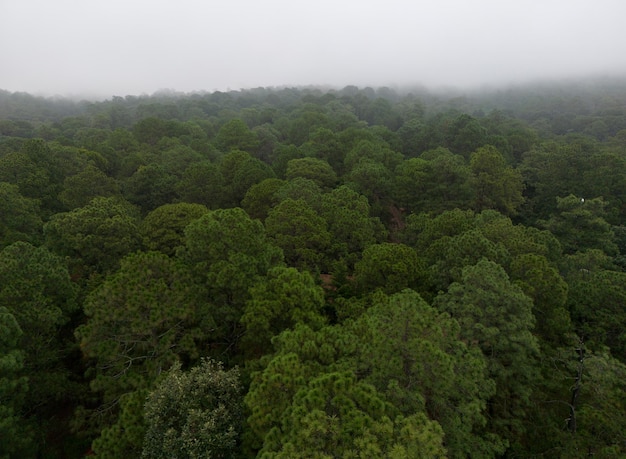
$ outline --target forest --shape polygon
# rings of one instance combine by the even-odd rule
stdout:
[[[75,101],[0,90],[0,458],[345,458],[626,458],[626,80],[599,79],[528,85],[461,93],[420,89],[283,87],[186,94],[169,91],[97,101]]]

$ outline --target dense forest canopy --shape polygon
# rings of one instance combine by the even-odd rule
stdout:
[[[225,92],[116,97],[100,101],[71,101],[0,91],[0,458],[126,457],[309,458],[623,457],[626,453],[626,81],[606,79],[521,86],[464,93],[384,88],[263,88]]]

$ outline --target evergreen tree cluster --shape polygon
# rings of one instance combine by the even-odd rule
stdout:
[[[625,82],[605,81],[590,85],[540,86],[458,95],[348,87],[336,91],[311,88],[269,88],[201,94],[165,93],[95,102],[51,100],[0,90],[0,458],[79,458],[88,455],[105,458],[494,458],[499,457],[612,458],[626,456],[626,86]]]

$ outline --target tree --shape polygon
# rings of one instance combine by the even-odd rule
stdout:
[[[323,193],[322,189],[313,180],[297,177],[285,183],[275,192],[274,197],[277,204],[288,199],[295,200],[303,200],[313,209],[318,212],[320,212]]]
[[[420,285],[424,274],[424,265],[413,248],[400,243],[382,243],[369,245],[363,252],[362,259],[355,264],[354,276],[358,291],[365,293],[380,289],[386,293],[395,293],[407,288],[415,288]]]
[[[347,372],[334,372],[320,375],[312,380],[295,394],[291,407],[284,414],[282,429],[269,432],[260,453],[261,457],[276,458],[303,458],[364,457],[373,458],[394,457],[403,458],[414,457],[419,458],[442,457],[446,454],[443,446],[441,426],[419,414],[406,418],[399,416],[393,420],[388,416],[395,411],[389,406],[373,387],[355,378],[354,374]]]
[[[402,155],[390,149],[387,143],[378,139],[372,139],[370,140],[361,140],[356,143],[350,151],[345,156],[344,164],[347,172],[353,169],[360,163],[365,160],[376,163],[381,163],[387,170],[393,170],[402,162]]]
[[[428,172],[423,179],[421,187],[423,191],[420,196],[421,204],[424,210],[438,212],[445,210],[460,209],[468,208],[474,197],[471,180],[471,172],[466,160],[460,155],[455,155],[445,149],[439,148],[422,153],[420,157],[428,162]]]
[[[158,250],[170,256],[175,255],[177,248],[184,245],[184,231],[188,224],[200,217],[209,210],[201,204],[179,203],[174,204],[166,204],[157,208],[149,213],[143,220],[140,226],[140,230],[143,237],[143,245],[153,251]]]
[[[161,138],[167,135],[167,122],[161,119],[152,116],[150,117],[146,117],[135,124],[132,129],[133,134],[139,143],[145,143],[151,145],[156,145]]]
[[[587,348],[583,341],[579,341],[576,345],[560,348],[549,361],[549,377],[552,391],[538,408],[538,427],[524,453],[540,455],[556,454],[560,457],[599,457],[603,458],[622,457],[626,452],[625,440],[626,422],[626,402],[625,395],[626,366],[606,352],[594,352]]]
[[[24,242],[18,242],[3,249],[0,253],[0,302],[14,317],[23,333],[21,337],[21,345],[25,351],[26,361],[25,369],[30,375],[31,403],[38,404],[63,396],[67,374],[61,362],[67,356],[68,346],[61,332],[78,308],[76,300],[77,288],[71,281],[64,260],[48,251],[45,247],[36,247]]]
[[[215,138],[215,144],[217,148],[224,152],[228,152],[230,150],[238,150],[245,151],[252,154],[259,146],[259,140],[255,132],[250,130],[248,126],[240,119],[232,119],[223,125],[219,130]]]
[[[344,185],[322,195],[321,216],[328,222],[328,229],[331,235],[331,254],[334,259],[345,261],[347,268],[351,271],[354,267],[355,262],[359,260],[363,249],[369,245],[379,242],[385,238],[386,232],[379,219],[370,216],[371,207],[368,202],[366,197]]]
[[[445,143],[448,148],[455,153],[467,156],[473,151],[486,144],[487,138],[487,130],[481,126],[479,122],[471,116],[466,114],[461,114],[455,119],[450,124],[445,134]]]
[[[167,375],[149,395],[145,404],[145,417],[147,425],[142,454],[142,458],[194,458],[205,457],[225,459],[235,457],[238,449],[243,419],[242,389],[238,369],[224,370],[221,363],[206,359],[186,373],[182,371],[180,364],[176,364]]]
[[[271,241],[283,251],[286,263],[290,266],[321,272],[326,272],[328,268],[327,253],[330,243],[330,235],[327,230],[327,222],[321,217],[303,200],[286,199],[279,204],[270,211],[265,221],[265,228]]]
[[[161,372],[168,370],[179,358],[198,359],[197,341],[205,338],[216,328],[209,311],[200,310],[202,291],[194,282],[189,270],[179,262],[157,252],[143,253],[139,252],[123,258],[119,272],[111,275],[87,297],[84,308],[87,322],[77,328],[75,333],[83,355],[93,363],[91,389],[101,394],[103,402],[95,414],[103,420],[105,428],[125,420],[118,416],[124,408],[127,415],[141,420],[142,404],[119,406],[121,396],[150,388]],[[133,439],[128,441],[135,448],[140,448]],[[126,395],[128,403],[136,396]],[[133,435],[131,430],[126,429],[129,435]]]
[[[140,166],[123,184],[124,195],[127,200],[141,208],[143,214],[147,214],[149,211],[153,210],[162,205],[172,202],[176,196],[175,188],[176,184],[176,177],[172,175],[161,166],[157,164],[150,164],[145,166]]]
[[[26,198],[20,194],[18,186],[3,182],[0,182],[0,213],[3,217],[0,221],[0,249],[17,241],[36,242],[40,237],[42,226],[42,221],[39,215],[39,204],[37,200]]]
[[[196,162],[186,168],[181,179],[176,185],[176,191],[180,198],[184,202],[201,204],[211,209],[216,209],[221,205],[223,198],[223,192],[222,187],[223,179],[217,165],[208,161]]]
[[[276,178],[269,178],[251,186],[246,193],[242,201],[242,208],[253,218],[264,220],[272,207],[277,204],[278,200],[276,193],[286,182]]]
[[[325,161],[331,166],[336,173],[341,173],[343,169],[343,164],[345,153],[345,147],[340,141],[335,133],[331,130],[327,128],[320,128],[310,134],[309,139],[301,148],[307,152],[307,156],[311,156]]]
[[[477,215],[471,211],[463,211],[456,209],[433,217],[427,214],[411,215],[407,218],[406,226],[402,232],[403,240],[414,246],[428,267],[428,290],[434,294],[441,290],[445,290],[451,282],[460,280],[462,268],[477,263],[482,257],[500,264],[510,274],[511,264],[514,257],[526,254],[533,254],[543,256],[551,263],[555,263],[561,255],[560,246],[557,240],[547,231],[515,224],[507,217],[494,210],[486,210]]]
[[[249,153],[239,150],[232,150],[222,157],[218,165],[222,180],[222,205],[225,207],[232,207],[239,206],[247,191],[255,184],[269,178],[274,178],[274,172],[267,164],[253,157]]]
[[[473,185],[476,195],[475,210],[480,211],[487,209],[495,209],[506,215],[515,215],[519,206],[525,201],[522,193],[524,186],[521,174],[516,170],[506,164],[502,155],[495,147],[488,145],[475,151],[470,158],[470,166],[473,176]]]
[[[160,153],[157,164],[170,174],[178,178],[182,177],[185,170],[191,165],[205,160],[206,156],[187,146],[179,143],[184,139],[180,139],[177,144],[171,146]]]
[[[558,212],[547,221],[543,222],[543,226],[549,230],[558,238],[562,245],[564,253],[569,254],[587,249],[600,249],[609,255],[616,255],[619,251],[614,242],[614,234],[609,223],[604,219],[605,213],[604,209],[606,204],[602,198],[585,199],[570,195],[564,198],[556,197]]]
[[[310,134],[321,128],[332,128],[330,121],[322,108],[309,103],[304,105],[298,110],[293,112],[290,118],[286,133],[288,142],[297,145],[301,145],[309,138]]]
[[[107,459],[113,459],[123,457],[137,457],[141,454],[143,441],[146,429],[145,420],[143,414],[143,406],[149,390],[145,388],[128,392],[121,395],[113,407],[119,413],[110,425],[99,426],[98,437],[93,440],[91,448],[95,455]]]
[[[270,457],[351,457],[359,453],[364,457],[394,457],[403,458],[428,456],[437,457],[443,454],[441,426],[420,413],[405,417],[371,385],[357,377],[355,356],[361,343],[353,331],[339,326],[327,326],[316,332],[299,323],[294,330],[287,330],[274,339],[275,353],[262,360],[263,370],[253,373],[250,389],[244,401],[251,411],[248,421],[251,431],[247,439],[249,449],[260,450],[259,455]]]
[[[626,455],[626,383],[626,365],[605,353],[599,352],[594,354],[590,353],[585,357],[584,370],[586,378],[578,402],[578,410],[576,424],[576,434],[570,444],[566,444],[565,451],[571,451],[570,457],[582,453],[587,455],[592,454],[599,457],[616,457]]]
[[[535,360],[539,354],[538,340],[532,334],[535,322],[532,312],[532,300],[523,293],[520,288],[511,283],[504,269],[496,263],[483,259],[474,265],[463,268],[461,280],[450,285],[447,292],[438,296],[433,304],[441,310],[447,312],[458,321],[461,327],[461,337],[478,345],[487,359],[489,376],[496,382],[496,395],[489,400],[490,430],[512,443],[519,442],[524,431],[524,420],[531,402],[533,382],[537,376],[537,369]]]
[[[394,185],[394,198],[399,205],[411,212],[417,212],[425,209],[420,209],[420,203],[422,200],[422,196],[424,189],[423,183],[428,173],[428,162],[420,158],[411,158],[401,163],[396,170],[396,177]]]
[[[399,150],[407,157],[417,157],[421,152],[420,150],[424,142],[424,132],[425,124],[418,118],[412,118],[406,120],[397,132],[400,140],[401,149]]]
[[[123,259],[120,270],[111,276],[86,299],[85,310],[88,321],[77,329],[76,334],[80,342],[82,352],[88,357],[96,359],[99,374],[92,384],[93,390],[103,390],[107,393],[114,393],[127,386],[141,388],[163,369],[168,369],[179,355],[197,356],[194,340],[199,338],[202,331],[207,332],[213,327],[210,316],[199,310],[201,291],[194,282],[188,270],[179,262],[157,252],[138,252]],[[117,382],[127,379],[128,383]]]
[[[457,208],[468,208],[473,199],[473,191],[471,185],[471,173],[465,159],[459,155],[454,155],[443,147],[423,153],[419,158],[412,158],[401,163],[396,169],[396,177],[394,187],[394,194],[398,204],[413,212],[424,211],[440,212]]]
[[[347,185],[352,187],[361,194],[365,195],[368,199],[373,210],[374,215],[379,216],[383,214],[384,207],[392,193],[393,185],[392,172],[381,163],[370,159],[364,158],[355,165],[344,177]]]
[[[20,375],[24,365],[24,354],[19,345],[22,331],[14,317],[5,306],[0,306],[0,374],[3,374],[0,378],[0,457],[5,458],[34,454],[28,450],[31,442],[29,430],[23,425],[23,421],[20,417],[27,388],[27,378]]]
[[[321,287],[315,284],[313,277],[307,272],[300,272],[294,268],[274,267],[268,271],[267,276],[250,288],[250,298],[247,302],[241,320],[245,328],[245,334],[242,338],[242,346],[250,355],[259,357],[268,352],[271,346],[271,338],[288,328],[292,328],[299,323],[305,324],[315,330],[320,328],[325,322],[322,310],[324,303],[324,293]]]
[[[19,335],[9,323],[6,338],[11,343],[15,342],[23,359],[20,374],[28,378],[28,391],[25,385],[15,393],[15,402],[20,404],[25,422],[31,425],[41,448],[47,434],[61,423],[54,419],[58,412],[80,389],[73,381],[68,363],[74,343],[68,342],[67,327],[78,308],[76,286],[71,282],[65,261],[51,253],[44,247],[35,247],[25,242],[18,242],[4,248],[0,253],[0,305],[5,308],[4,320],[15,321],[19,328]],[[6,358],[17,358],[17,354],[10,352]],[[6,373],[7,377],[11,374],[10,368]],[[6,374],[1,373],[0,381]],[[21,362],[14,360],[15,365]]]
[[[335,172],[327,161],[316,158],[308,157],[304,158],[292,159],[287,163],[286,176],[286,180],[291,180],[297,177],[300,177],[312,180],[322,189],[326,188],[329,189],[334,187],[337,181],[337,177]]]
[[[47,192],[54,193],[50,189],[50,178],[48,172],[43,168],[39,166],[24,152],[12,152],[0,157],[0,182],[5,182],[17,186],[21,195],[27,198],[36,199],[41,199],[43,194]]]
[[[59,213],[53,216],[44,226],[44,234],[47,246],[56,253],[63,256],[69,256],[72,269],[72,275],[78,279],[85,278],[97,273],[101,274],[113,271],[119,266],[119,260],[140,247],[140,237],[138,229],[139,220],[136,208],[126,201],[113,197],[106,198],[98,196],[85,206],[66,213]]]
[[[190,223],[185,230],[185,247],[179,254],[191,268],[197,280],[206,290],[206,301],[211,304],[218,329],[214,335],[222,339],[235,340],[240,332],[239,323],[245,304],[249,297],[248,289],[267,273],[270,268],[280,264],[282,260],[281,250],[270,244],[262,224],[257,220],[253,220],[240,208],[212,210]]]
[[[95,166],[90,164],[83,170],[77,174],[68,177],[64,180],[63,189],[59,195],[59,199],[68,209],[72,209],[85,206],[94,198],[99,196],[103,197],[120,196],[120,189],[118,183]]]
[[[580,257],[576,257],[568,261],[572,264],[579,267],[578,271],[571,272],[566,277],[569,287],[567,303],[576,333],[584,340],[588,348],[595,351],[600,351],[606,346],[616,358],[626,362],[626,273],[607,269],[603,269],[599,266],[591,267],[580,262]]]
[[[536,319],[536,330],[543,340],[553,344],[564,344],[565,337],[572,332],[572,325],[569,312],[565,307],[568,294],[568,286],[555,267],[551,266],[544,256],[533,254],[522,254],[512,259],[510,267],[510,279],[523,290],[525,294],[533,300],[533,314]]]
[[[587,198],[602,196],[605,200],[606,217],[613,224],[620,223],[623,212],[625,182],[624,173],[624,159],[622,155],[615,155],[599,149],[579,138],[564,142],[545,142],[525,154],[521,168],[527,188],[530,214],[531,219],[549,219],[557,210],[556,196],[565,197],[572,195]]]
[[[443,454],[443,446],[452,457],[467,457],[468,451],[483,457],[492,457],[496,451],[503,451],[503,443],[484,429],[487,399],[494,394],[495,385],[486,378],[486,362],[477,348],[470,348],[461,339],[456,321],[428,306],[416,293],[408,290],[389,297],[380,293],[371,297],[371,304],[364,316],[341,326],[327,326],[315,331],[301,324],[278,335],[273,341],[275,353],[261,360],[263,369],[253,374],[251,387],[245,399],[252,412],[248,420],[257,443],[255,448],[271,457],[311,457],[314,451],[324,451],[333,444],[338,451],[324,453],[332,457],[351,457],[347,451],[359,451],[366,457],[417,457]],[[407,444],[408,438],[397,435],[406,426],[405,435],[411,428],[417,444]]]
[[[504,451],[505,442],[485,429],[487,422],[487,402],[495,393],[495,383],[488,378],[486,362],[479,348],[463,340],[461,329],[456,320],[428,305],[416,292],[408,289],[389,296],[378,293],[371,297],[371,305],[360,318],[346,325],[359,339],[357,368],[367,382],[371,384],[406,417],[414,413],[425,413],[430,420],[437,421],[443,429],[445,447],[450,458],[479,457],[491,457]]]

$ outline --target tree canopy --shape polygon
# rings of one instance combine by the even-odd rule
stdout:
[[[192,94],[168,93],[76,102],[0,92],[0,458],[158,457],[309,458],[625,457],[626,269],[626,84],[607,80],[600,86],[573,83],[457,93],[383,88],[271,88]]]

